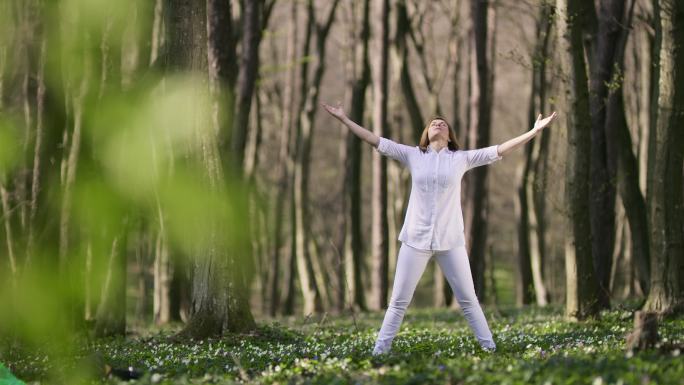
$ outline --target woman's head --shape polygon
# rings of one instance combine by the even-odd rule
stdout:
[[[447,147],[452,151],[459,150],[460,146],[456,138],[455,132],[444,118],[439,116],[431,119],[427,126],[424,129],[420,139],[419,147],[424,152],[426,151],[431,141],[443,140],[447,143]]]

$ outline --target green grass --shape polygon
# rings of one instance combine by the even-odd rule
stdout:
[[[83,354],[93,349],[101,353],[107,361],[121,367],[135,366],[148,372],[139,384],[235,383],[240,381],[263,384],[292,383],[323,384],[481,384],[485,383],[508,384],[684,384],[684,361],[677,350],[661,348],[633,354],[624,350],[624,336],[632,327],[631,308],[604,312],[599,320],[580,323],[565,321],[560,308],[540,308],[485,310],[499,350],[491,355],[481,350],[461,314],[445,309],[409,309],[400,332],[395,339],[390,354],[372,360],[370,352],[384,313],[374,312],[357,316],[356,324],[350,315],[312,319],[297,317],[262,320],[258,331],[251,335],[230,335],[220,339],[174,344],[166,339],[174,330],[143,330],[137,338],[99,340],[83,348]],[[20,379],[35,380],[42,373],[35,367],[45,363],[34,355],[7,364]],[[680,318],[662,322],[659,329],[663,345],[684,343],[684,320]]]

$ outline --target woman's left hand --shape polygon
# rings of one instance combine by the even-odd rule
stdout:
[[[557,115],[555,111],[551,114],[551,115],[543,119],[541,114],[539,114],[537,119],[535,122],[533,129],[534,131],[539,132],[553,121]]]

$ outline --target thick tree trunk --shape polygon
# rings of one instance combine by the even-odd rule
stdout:
[[[248,304],[243,264],[250,261],[237,261],[237,255],[243,251],[231,250],[205,245],[194,260],[194,268],[191,312],[189,322],[180,335],[186,337],[200,338],[219,335],[227,331],[239,332],[252,329],[256,326]],[[222,61],[212,60],[216,57],[229,57],[230,54],[220,50],[231,48],[224,45],[214,46],[226,41],[216,38],[212,31],[225,27],[216,25],[217,17],[216,13],[223,9],[210,6],[208,15],[205,0],[169,0],[167,4],[169,17],[168,27],[169,35],[168,59],[170,69],[188,70],[203,74],[209,67],[209,76],[207,80],[214,87],[221,82]],[[206,168],[206,179],[210,188],[219,188],[224,177],[218,152],[219,143],[216,136],[224,133],[209,130],[199,130],[199,136],[204,150],[200,157]],[[214,242],[220,231],[218,223],[211,222],[209,226],[208,242]],[[207,66],[208,57],[212,61],[211,66]],[[210,37],[207,41],[207,31]]]
[[[649,283],[648,279],[650,270],[649,259],[649,247],[647,214],[645,201],[639,186],[639,168],[636,157],[632,151],[632,140],[626,118],[623,97],[623,88],[621,82],[617,87],[610,91],[606,105],[606,127],[610,127],[608,131],[611,135],[610,140],[615,143],[617,159],[617,188],[620,195],[629,225],[631,237],[631,258],[637,266],[637,272],[636,277],[642,290],[648,291]],[[624,52],[628,31],[624,29],[618,43],[614,61],[615,65],[613,71],[620,75],[624,69]],[[631,20],[634,6],[634,1],[628,10],[626,25]]]
[[[684,140],[684,134],[681,128],[684,123],[684,55],[684,6],[679,1],[669,0],[657,1],[654,9],[656,30],[655,68],[660,68],[654,85],[653,108],[654,117],[651,128],[654,137],[651,166],[649,173],[649,207],[651,274],[651,289],[644,310],[665,314],[681,311],[680,282],[680,265],[684,257],[682,190],[682,171]]]
[[[617,120],[614,115],[618,113],[624,116],[624,112],[610,111],[612,93],[610,88],[618,87],[621,99],[621,81],[615,77],[621,73],[616,73],[622,66],[627,29],[622,26],[631,20],[631,16],[625,13],[625,2],[621,0],[600,3],[598,11],[598,28],[594,47],[591,79],[592,149],[591,189],[592,237],[594,259],[600,286],[600,301],[602,307],[610,307],[609,287],[615,230],[615,183],[618,158],[618,141],[614,140]],[[614,63],[620,63],[617,68]]]
[[[592,261],[589,207],[589,160],[585,153],[591,145],[590,130],[589,98],[582,41],[581,24],[577,23],[584,15],[579,0],[557,0],[557,9],[559,16],[557,20],[559,44],[561,48],[561,67],[566,78],[567,132],[566,184],[567,224],[569,232],[566,237],[565,246],[566,274],[566,313],[569,317],[581,319],[597,314],[599,309],[598,286]]]

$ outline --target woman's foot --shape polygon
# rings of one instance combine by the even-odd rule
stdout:
[[[388,349],[387,351],[382,349],[378,346],[376,345],[373,350],[372,353],[373,356],[376,356],[387,353]]]
[[[372,352],[372,356],[377,356],[383,354],[388,353],[390,349],[390,344],[386,343],[382,343],[378,341],[377,341]]]

